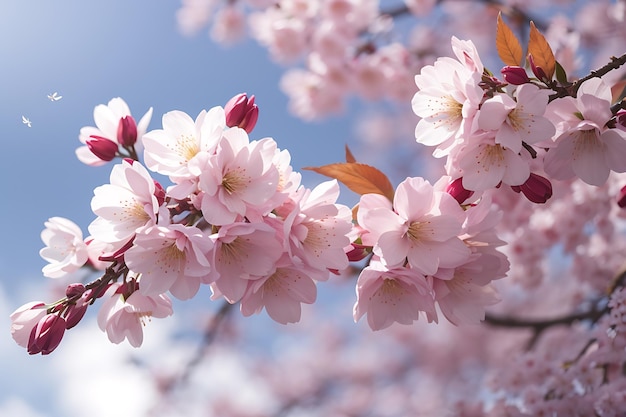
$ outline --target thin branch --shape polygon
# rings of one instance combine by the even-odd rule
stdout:
[[[610,62],[602,67],[596,70],[591,70],[590,74],[576,81],[573,86],[573,94],[575,98],[577,91],[581,84],[588,80],[592,78],[599,78],[605,75],[611,71],[617,69],[622,65],[626,64],[626,53],[625,53],[619,57],[611,56],[610,58]]]
[[[577,322],[588,320],[593,324],[597,322],[600,318],[610,312],[608,304],[601,308],[599,307],[602,301],[612,294],[618,288],[623,287],[626,280],[626,266],[616,275],[607,288],[607,294],[593,301],[593,307],[587,311],[569,314],[558,317],[547,319],[525,319],[512,316],[501,316],[486,314],[484,322],[495,327],[518,328],[528,328],[533,330],[533,335],[527,345],[528,349],[532,348],[543,331],[551,327],[565,325],[571,325]]]
[[[234,306],[226,301],[225,300],[217,312],[216,312],[208,323],[205,329],[202,340],[199,344],[195,353],[191,359],[186,363],[182,372],[177,379],[173,380],[166,386],[165,390],[170,391],[178,385],[184,384],[189,378],[193,370],[201,361],[206,355],[207,351],[214,341],[218,333],[221,326]]]

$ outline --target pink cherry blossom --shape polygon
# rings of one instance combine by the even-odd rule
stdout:
[[[418,319],[421,312],[425,313],[429,322],[437,321],[437,317],[434,302],[432,290],[425,277],[417,271],[411,268],[403,267],[388,269],[380,262],[374,260],[366,267],[361,271],[356,286],[357,298],[353,311],[354,320],[357,321],[366,314],[368,323],[372,330],[381,330],[396,322],[407,325],[411,324]]]
[[[551,90],[541,89],[531,84],[523,84],[516,89],[515,100],[507,95],[503,94],[498,94],[486,100],[481,107],[477,119],[477,124],[479,129],[496,131],[495,143],[507,148],[516,153],[520,153],[523,141],[530,145],[550,139],[555,134],[555,127],[544,115]]]
[[[463,177],[462,184],[465,189],[473,191],[483,191],[495,187],[502,182],[509,185],[515,186],[523,184],[528,178],[530,174],[529,161],[530,157],[524,148],[521,152],[517,152],[496,143],[494,132],[484,132],[472,135],[471,140],[463,146],[455,148],[448,161],[448,165],[458,164],[459,175]]]
[[[168,291],[178,299],[186,300],[194,296],[197,292],[203,277],[209,275],[210,267],[208,258],[213,247],[213,241],[199,229],[195,227],[174,224],[166,226],[155,226],[147,229],[137,234],[132,247],[125,252],[125,263],[134,272],[141,274],[139,281],[141,294],[148,296],[155,296]]]
[[[485,275],[489,276],[490,258],[481,256],[476,260],[455,268],[451,278],[447,276],[443,279],[438,279],[435,275],[432,285],[437,303],[447,320],[456,325],[467,324],[477,324],[485,318],[485,306],[493,305],[501,300],[496,291],[491,285],[483,283]]]
[[[239,222],[222,226],[214,236],[215,243],[212,262],[213,268],[205,282],[210,282],[214,293],[214,298],[220,295],[224,296],[231,303],[239,301],[244,294],[248,285],[248,280],[255,280],[272,274],[275,270],[276,264],[283,252],[281,243],[276,239],[276,230],[264,223],[249,223]]]
[[[380,197],[367,194],[362,196],[357,216],[359,225],[370,232],[369,241],[375,241],[374,252],[388,268],[400,267],[406,262],[417,271],[425,275],[433,275],[439,267],[455,267],[465,262],[470,255],[470,251],[459,238],[465,217],[463,210],[452,196],[442,191],[435,191],[430,183],[421,178],[408,178],[397,187],[393,203],[393,209],[380,205]],[[371,199],[377,200],[372,203]]]
[[[194,121],[191,117],[184,112],[175,110],[164,114],[162,118],[162,129],[155,129],[143,135],[142,141],[144,145],[144,156],[146,165],[150,170],[165,175],[169,175],[174,182],[180,182],[180,178],[186,178],[191,176],[188,171],[188,164],[200,151],[210,153],[214,152],[226,126],[224,109],[220,107],[214,107],[207,112],[206,110],[201,111]]]
[[[93,236],[89,236],[84,240],[87,246],[88,260],[89,266],[90,266],[98,270],[105,270],[111,263],[111,261],[104,261],[100,259],[101,256],[115,252],[115,246],[109,243],[104,242],[93,238]]]
[[[110,176],[110,183],[96,188],[91,203],[92,210],[98,216],[89,226],[89,231],[95,239],[108,243],[123,244],[133,237],[139,227],[156,224],[159,206],[155,193],[155,183],[146,169],[138,162],[130,163],[124,160],[122,163],[114,166]]]
[[[75,271],[84,266],[88,259],[88,251],[87,246],[83,239],[82,231],[76,224],[69,220],[61,217],[51,217],[45,224],[46,228],[41,232],[41,239],[47,247],[40,249],[40,256],[50,263],[42,268],[43,276],[51,278],[59,278]]]
[[[310,71],[299,69],[291,69],[284,74],[280,82],[280,88],[289,98],[289,110],[297,116],[306,120],[313,120],[329,114],[342,111],[344,108],[343,97],[340,91],[336,89],[335,83],[328,83],[326,78],[319,74]]]
[[[484,67],[476,47],[471,40],[461,40],[452,35],[451,42],[452,49],[457,58],[468,70],[481,76],[483,75]]]
[[[626,134],[620,130],[607,128],[606,124],[612,116],[610,109],[611,103],[611,95],[610,88],[599,78],[593,78],[584,82],[578,90],[576,98],[566,97],[552,102],[549,107],[549,112],[556,118],[562,120],[557,127],[558,136],[555,140],[556,148],[549,150],[544,159],[544,168],[547,174],[554,179],[565,180],[577,176],[588,184],[598,186],[605,183],[611,171],[620,172],[626,172]]]
[[[416,127],[415,134],[417,142],[430,146],[438,146],[434,156],[438,157],[448,155],[450,147],[456,143],[459,137],[470,132],[473,120],[479,108],[483,95],[483,90],[479,87],[480,75],[470,70],[463,64],[451,58],[445,57],[439,59],[432,65],[424,66],[419,74],[415,76],[415,82],[419,90],[412,99],[412,107],[415,114],[421,118]]]
[[[245,21],[246,23],[246,17],[241,7],[238,7],[232,4],[228,4],[217,12],[214,17],[214,24],[211,30],[211,38],[216,42],[228,45],[238,42],[244,37],[246,30]]]
[[[190,168],[190,172],[198,176],[198,187],[201,192],[200,208],[204,217],[212,225],[223,225],[245,217],[252,221],[252,217],[267,214],[258,212],[259,208],[267,208],[263,205],[276,194],[278,185],[279,175],[277,168],[272,163],[276,150],[276,143],[270,138],[249,142],[246,132],[239,128],[232,128],[226,132],[215,154],[203,159],[198,159],[197,164]]]
[[[348,236],[352,230],[351,213],[350,209],[346,206],[336,203],[339,193],[339,186],[336,179],[319,184],[312,190],[300,188],[293,196],[296,205],[292,207],[290,212],[284,213],[279,207],[278,211],[285,216],[284,228],[290,256],[303,262],[310,267],[321,270],[329,269],[342,270],[348,266],[348,260],[344,249],[350,245],[350,240]]]
[[[37,324],[47,313],[48,306],[44,302],[34,301],[23,305],[10,314],[11,326],[11,335],[17,344],[25,348],[28,346],[30,335],[32,330]]]
[[[283,261],[279,261],[275,270],[272,274],[253,281],[249,281],[246,292],[241,300],[241,311],[244,316],[249,316],[260,312],[264,308],[272,319],[282,324],[293,323],[300,321],[301,315],[301,303],[310,304],[316,301],[317,290],[314,279],[319,275],[319,271],[310,268],[305,265],[294,265],[287,256]]]
[[[124,117],[131,116],[130,110],[126,102],[122,99],[118,97],[110,100],[107,105],[101,104],[95,107],[93,115],[96,127],[89,126],[81,128],[79,136],[79,140],[85,145],[76,149],[76,154],[79,160],[88,165],[95,166],[104,165],[107,161],[102,159],[92,152],[87,145],[88,141],[93,137],[103,141],[109,141],[117,147],[123,144],[118,141],[118,131],[120,122]],[[137,130],[137,137],[141,137],[146,131],[152,116],[152,108],[150,108],[142,117],[136,126]]]
[[[132,347],[140,347],[143,341],[143,328],[152,317],[163,318],[173,314],[171,300],[164,294],[153,296],[145,296],[139,291],[134,291],[128,296],[124,294],[126,284],[117,283],[110,286],[105,295],[106,299],[102,305],[97,318],[100,329],[106,332],[109,339],[112,343],[118,344],[127,338]]]

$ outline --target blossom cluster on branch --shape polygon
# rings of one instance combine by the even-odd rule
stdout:
[[[494,327],[523,328],[532,332],[527,347],[542,346],[509,365],[519,371],[492,377],[494,399],[491,415],[610,415],[624,405],[625,323],[626,296],[622,252],[626,243],[614,238],[623,231],[626,160],[626,107],[619,84],[612,85],[604,76],[626,64],[626,54],[613,58],[601,68],[578,80],[569,76],[543,35],[531,21],[526,55],[511,29],[497,16],[496,50],[505,65],[498,76],[485,68],[474,42],[451,37],[453,57],[443,57],[412,72],[391,66],[404,55],[357,54],[358,66],[331,68],[329,55],[309,57],[309,64],[327,78],[314,81],[341,95],[339,74],[355,74],[368,89],[394,85],[409,74],[414,90],[402,88],[400,96],[418,117],[414,140],[433,149],[433,156],[444,160],[445,175],[433,183],[411,175],[396,186],[377,168],[359,162],[346,147],[346,162],[306,168],[332,178],[310,189],[301,184],[301,175],[292,168],[290,154],[272,138],[250,139],[260,112],[254,96],[238,94],[225,105],[202,110],[195,118],[177,109],[163,114],[160,129],[149,130],[152,108],[136,123],[125,100],[118,98],[94,108],[95,126],[81,128],[76,156],[87,165],[96,166],[120,159],[112,168],[109,183],[96,188],[90,205],[95,217],[86,238],[76,223],[61,217],[50,217],[42,234],[43,275],[57,280],[85,267],[100,274],[95,281],[68,284],[64,298],[52,303],[37,301],[24,304],[11,315],[13,339],[31,354],[49,354],[58,347],[66,331],[77,325],[90,307],[102,298],[96,321],[112,343],[143,344],[143,328],[150,319],[173,315],[171,296],[183,301],[196,297],[201,285],[209,285],[213,299],[237,306],[244,317],[264,311],[279,324],[295,323],[301,319],[302,305],[316,302],[318,284],[347,270],[351,261],[357,272],[353,320],[365,317],[371,330],[382,330],[396,323],[408,325],[422,317],[430,324],[442,316],[455,326],[485,322]],[[320,50],[338,51],[373,25],[378,15],[376,2],[328,1],[319,6],[294,0],[264,11],[253,20],[260,39],[265,39],[274,55],[287,59],[311,38]],[[573,259],[572,279],[585,285],[586,294],[569,288],[571,314],[552,320],[534,320],[488,314],[486,310],[520,313],[543,300],[511,300],[500,308],[500,281],[510,280],[538,290],[545,282],[539,263],[556,246]],[[548,359],[551,339],[541,337],[547,328],[572,325],[570,359],[558,358],[563,369],[555,369]],[[361,196],[353,209],[339,202],[339,182]],[[310,87],[326,111],[340,100]],[[320,29],[300,40],[298,21]],[[314,100],[307,94],[304,116],[316,114]],[[167,177],[172,184],[163,186],[152,173]],[[458,404],[468,416],[473,405]],[[338,37],[336,23],[345,22]],[[521,381],[535,390],[520,389]]]

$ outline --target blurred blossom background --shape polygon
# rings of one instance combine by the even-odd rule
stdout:
[[[125,99],[137,121],[150,107],[154,108],[149,130],[161,128],[161,115],[172,110],[182,110],[194,118],[201,110],[224,104],[240,91],[255,95],[261,114],[250,139],[273,137],[281,149],[289,149],[294,169],[302,172],[304,185],[311,187],[326,179],[302,168],[344,161],[344,146],[348,144],[359,161],[377,165],[396,184],[408,175],[422,175],[432,179],[442,173],[430,159],[430,151],[416,145],[413,134],[416,118],[410,114],[410,104],[375,103],[349,97],[341,114],[306,122],[288,111],[288,98],[279,88],[285,69],[271,59],[268,50],[247,37],[231,49],[212,40],[200,13],[195,31],[191,14],[187,26],[181,27],[177,21],[178,1],[124,0],[93,1],[69,0],[2,0],[0,7],[0,121],[2,127],[1,180],[3,193],[0,273],[0,416],[23,417],[132,417],[157,415],[186,416],[205,415],[195,403],[212,401],[216,411],[223,395],[235,393],[247,409],[265,410],[274,407],[263,376],[277,375],[266,368],[290,363],[283,375],[298,391],[312,376],[294,366],[302,362],[302,370],[331,373],[332,360],[343,360],[346,367],[359,368],[368,363],[383,363],[384,341],[371,351],[367,341],[386,332],[372,334],[364,323],[353,324],[354,280],[339,276],[319,286],[318,303],[304,308],[302,324],[283,326],[273,322],[264,314],[243,319],[236,311],[224,325],[206,357],[172,388],[171,374],[185,367],[202,344],[203,330],[221,304],[211,300],[208,286],[189,302],[173,300],[175,315],[148,323],[142,348],[111,344],[95,323],[95,308],[80,325],[68,332],[59,348],[49,356],[30,356],[11,339],[9,314],[28,300],[52,301],[61,297],[67,283],[46,279],[40,273],[45,263],[38,254],[44,222],[54,216],[66,217],[80,226],[85,235],[94,215],[89,208],[94,188],[108,182],[111,164],[94,168],[81,164],[74,155],[81,126],[93,126],[93,108],[117,96]],[[447,55],[451,33],[462,39],[474,33],[471,26],[442,27],[436,40],[431,33],[410,30],[416,17],[402,17],[396,22],[407,43],[434,43]],[[487,67],[497,73],[499,62],[493,55],[494,31],[483,37],[472,37]],[[361,363],[333,356],[337,345],[351,338]],[[578,1],[565,6],[556,3],[550,11],[577,10],[591,2]],[[359,199],[344,187],[339,202],[351,206]],[[438,334],[431,333],[424,338],[443,338],[451,326],[440,324]],[[316,352],[315,357],[299,357],[299,350],[305,344]],[[422,390],[421,401],[428,397],[428,381],[412,381]],[[365,391],[349,393],[355,404],[369,395]],[[424,322],[402,330],[410,334],[424,330]],[[393,410],[394,396],[403,393],[389,391],[387,410]],[[238,415],[232,404],[224,404],[224,415]],[[596,28],[583,19],[579,26],[591,34]],[[478,23],[495,26],[495,12]],[[265,364],[253,360],[261,355],[275,358]],[[579,67],[584,71],[598,65],[587,61]],[[47,97],[55,93],[63,98],[53,101]],[[213,38],[221,36],[218,28],[213,30]],[[31,121],[31,127],[23,123],[22,116]],[[400,340],[404,337],[401,331],[393,336]],[[399,359],[408,352],[395,352]]]

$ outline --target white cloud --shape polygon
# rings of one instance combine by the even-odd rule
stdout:
[[[2,402],[0,402],[0,416],[23,417],[44,417],[44,415],[39,413],[35,410],[27,403],[21,398],[13,396],[7,398]]]

